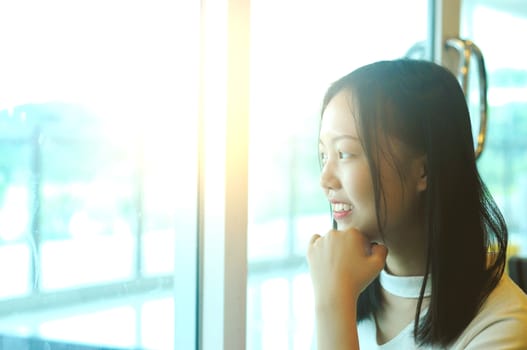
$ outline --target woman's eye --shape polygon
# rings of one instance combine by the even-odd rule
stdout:
[[[352,158],[354,155],[352,153],[342,152],[338,152],[339,158],[340,159],[345,159]]]
[[[321,152],[320,155],[320,160],[323,164],[327,162],[327,158],[328,158],[327,154],[323,152]]]

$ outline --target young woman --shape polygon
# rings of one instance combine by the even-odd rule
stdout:
[[[463,93],[455,77],[445,69],[431,62],[408,60],[378,62],[360,68],[334,83],[327,92],[323,102],[319,144],[322,165],[321,184],[332,206],[334,229],[322,236],[314,235],[307,251],[315,295],[318,350],[359,349],[527,349],[527,296],[503,273],[506,262],[507,232],[503,218],[478,174],[476,166],[469,114]]]

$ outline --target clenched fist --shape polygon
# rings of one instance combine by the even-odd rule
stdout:
[[[316,307],[338,303],[344,300],[356,302],[361,291],[368,286],[384,267],[387,254],[387,250],[384,245],[370,243],[368,239],[360,232],[354,229],[350,229],[345,231],[331,230],[323,236],[316,234],[312,237],[309,243],[307,255],[315,296]]]

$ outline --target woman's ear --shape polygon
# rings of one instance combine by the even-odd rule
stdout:
[[[423,155],[418,158],[419,174],[419,176],[417,184],[417,189],[420,193],[421,192],[425,191],[427,188],[427,160],[426,156]]]

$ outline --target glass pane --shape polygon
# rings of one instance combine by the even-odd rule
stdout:
[[[426,1],[412,0],[392,2],[379,1],[252,1],[251,38],[252,59],[249,210],[249,238],[248,334],[247,349],[305,349],[310,347],[313,333],[312,295],[305,257],[307,241],[315,233],[325,233],[331,226],[329,207],[319,185],[319,170],[317,154],[319,109],[325,90],[331,82],[364,64],[379,60],[403,57],[416,42],[427,42],[428,10]]]
[[[462,10],[461,35],[473,41],[481,50],[484,56],[488,75],[488,102],[489,106],[488,121],[488,130],[486,146],[478,163],[479,170],[505,216],[511,235],[511,248],[513,253],[527,254],[527,224],[524,219],[524,214],[527,207],[527,164],[526,160],[527,146],[525,139],[527,132],[527,52],[522,44],[524,40],[523,33],[527,32],[527,9],[523,1],[504,1],[492,0],[482,1],[464,0]],[[475,88],[471,95],[478,95]]]
[[[30,192],[30,148],[28,143],[21,132],[21,123],[12,122],[13,116],[12,111],[3,110],[0,114],[0,228],[0,280],[5,282],[0,290],[0,298],[19,296],[29,293],[31,281],[31,260],[34,243],[29,234],[30,230],[30,214],[32,206]]]
[[[142,164],[142,185],[143,190],[142,194],[143,212],[142,221],[143,233],[141,237],[142,251],[141,259],[142,272],[146,275],[161,275],[173,272],[175,263],[174,248],[175,244],[174,227],[174,216],[177,206],[183,199],[188,197],[176,192],[174,180],[182,178],[177,171],[182,169],[180,161],[184,158],[173,156],[177,149],[172,130],[165,128],[152,131],[145,135]],[[194,187],[189,189],[195,191]]]
[[[116,130],[105,130],[97,115],[91,115],[82,109],[65,105],[48,104],[34,106],[25,114],[35,121],[35,131],[31,141],[34,146],[34,171],[38,173],[39,218],[41,251],[41,276],[42,290],[57,289],[132,278],[134,274],[135,237],[137,233],[136,217],[140,209],[137,202],[137,194],[140,190],[138,182],[137,151],[134,147],[133,136]]]
[[[197,151],[197,78],[199,38],[199,2],[168,1],[160,3],[107,1],[74,2],[63,0],[48,0],[30,4],[13,1],[0,3],[0,42],[3,54],[0,64],[0,277],[0,344],[21,344],[10,348],[54,348],[55,342],[68,343],[59,348],[75,348],[73,344],[88,344],[97,347],[175,349],[175,281],[184,277],[186,287],[195,294],[195,275],[174,276],[176,263],[186,267],[196,262],[195,257],[176,258],[176,233],[191,237],[195,236]],[[194,334],[195,322],[178,327],[184,332]],[[179,192],[182,182],[189,190]]]

